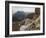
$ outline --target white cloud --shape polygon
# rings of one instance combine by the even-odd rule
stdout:
[[[21,7],[17,6],[19,7],[13,6],[12,9],[13,14],[17,12],[18,11],[24,11],[26,13],[34,13],[35,12],[35,8],[31,7]]]

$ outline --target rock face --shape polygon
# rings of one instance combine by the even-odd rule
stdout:
[[[18,11],[14,14],[13,15],[13,21],[14,21],[18,20],[19,21],[24,19],[25,18],[25,14],[24,11]]]
[[[26,24],[22,25],[21,24],[20,31],[29,31],[30,29],[29,28],[32,21],[31,19],[27,18],[25,19],[25,23]]]

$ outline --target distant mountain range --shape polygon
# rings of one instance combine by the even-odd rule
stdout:
[[[15,21],[19,20],[19,21],[24,19],[29,16],[30,16],[29,13],[24,13],[24,11],[17,11],[15,14],[14,13],[12,18],[14,22]],[[30,14],[31,14],[31,13],[30,12]]]
[[[19,20],[23,20],[25,18],[25,14],[24,11],[18,11],[14,14],[13,15],[13,21]]]

